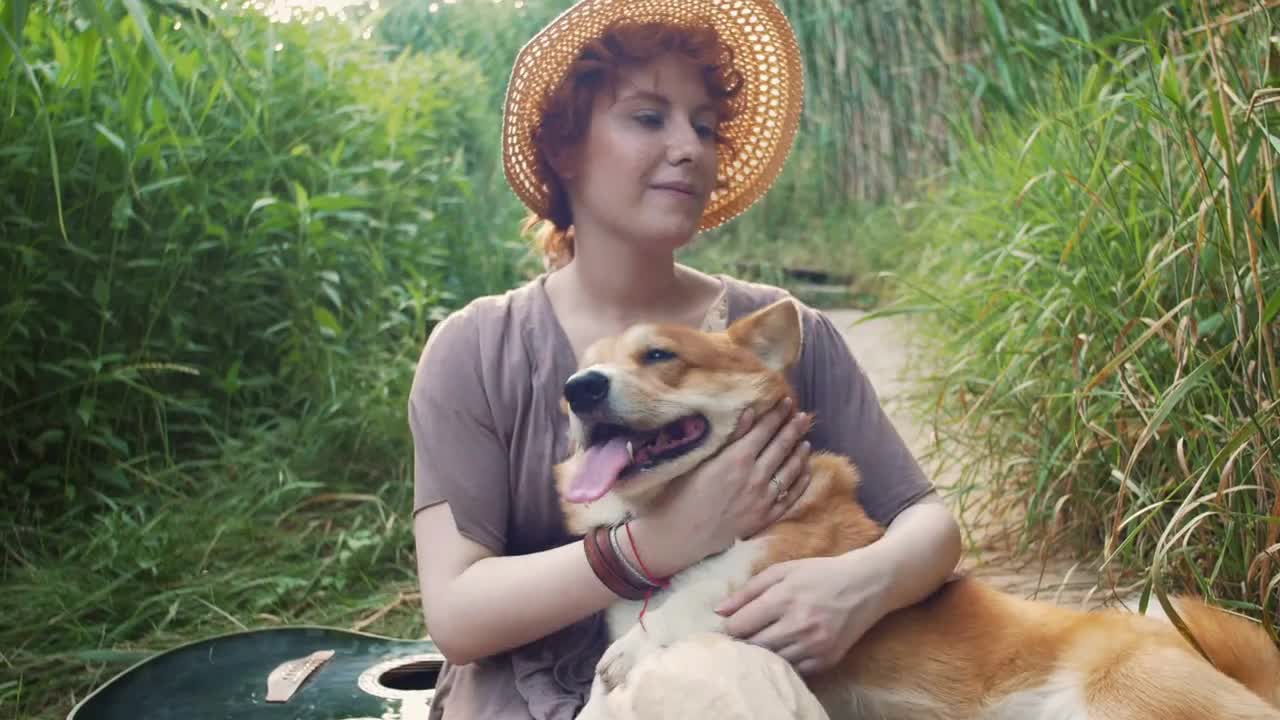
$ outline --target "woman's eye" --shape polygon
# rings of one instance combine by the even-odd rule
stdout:
[[[662,123],[662,119],[661,116],[655,113],[642,113],[635,116],[638,122],[643,125],[650,127],[660,127]]]

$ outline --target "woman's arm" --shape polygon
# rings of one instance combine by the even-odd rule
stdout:
[[[864,564],[879,568],[876,574],[882,579],[880,590],[873,594],[874,604],[872,624],[887,614],[921,601],[938,589],[955,571],[961,559],[962,539],[958,524],[949,508],[935,495],[930,495],[905,509],[890,523],[881,539],[861,551],[847,553],[842,558],[848,569],[847,576],[851,578],[860,575],[854,566]]]
[[[529,643],[604,608],[618,598],[594,574],[579,542],[533,554],[508,557],[498,556],[458,532],[449,504],[442,503],[419,510],[414,519],[418,574],[425,620],[432,639],[451,664],[461,665]]]
[[[448,503],[436,503],[419,511],[413,520],[423,612],[430,635],[451,664],[464,664],[532,642],[610,605],[619,598],[594,574],[581,541],[537,553],[501,557],[459,532]],[[654,514],[631,520],[631,530],[648,569],[659,576],[668,576],[730,545],[736,537],[753,532],[787,509],[763,489],[776,471],[787,484],[794,481],[786,475],[799,475],[808,449],[797,448],[806,419],[792,415],[791,407],[779,406],[754,423],[747,419],[740,430],[747,430],[725,450],[690,476],[682,488]],[[640,564],[626,543],[622,550],[634,566]],[[789,417],[796,420],[782,427]]]

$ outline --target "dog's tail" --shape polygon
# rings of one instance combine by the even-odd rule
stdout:
[[[1280,710],[1280,650],[1261,626],[1250,620],[1210,606],[1197,599],[1183,596],[1170,598],[1176,613],[1210,661],[1223,673],[1241,683]],[[1154,609],[1159,613],[1159,606],[1155,604]]]

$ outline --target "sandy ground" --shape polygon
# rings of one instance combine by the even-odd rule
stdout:
[[[858,361],[867,373],[883,405],[900,433],[918,457],[926,457],[932,443],[932,433],[906,406],[904,397],[911,389],[912,358],[915,352],[911,344],[910,320],[903,316],[881,318],[859,322],[866,314],[856,310],[827,310],[827,314],[843,333]],[[975,530],[967,541],[964,565],[966,569],[1007,591],[1023,596],[1084,608],[1116,604],[1110,586],[1100,587],[1092,565],[1069,557],[1044,557],[1039,553],[1015,558],[1006,548]],[[942,488],[954,480],[954,473],[937,461],[924,461],[925,468]],[[988,518],[964,517],[967,524],[975,528],[986,526]]]

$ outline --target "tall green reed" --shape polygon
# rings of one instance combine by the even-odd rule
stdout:
[[[0,296],[0,334],[7,350],[0,362],[0,438],[12,461],[5,474],[19,489],[19,506],[37,512],[134,487],[138,472],[201,455],[223,435],[283,413],[336,412],[335,437],[401,436],[393,398],[406,389],[404,369],[437,313],[509,280],[518,248],[490,230],[494,221],[512,220],[509,204],[477,212],[470,149],[486,144],[474,131],[491,108],[467,98],[480,75],[452,52],[389,57],[352,27],[273,25],[251,15],[153,10],[134,3],[31,4],[2,89],[7,115],[1,134],[5,209],[0,254],[10,273]],[[341,419],[382,417],[378,428],[346,427]],[[349,406],[367,401],[387,405],[384,411]],[[6,1],[6,17],[28,5]]]
[[[988,116],[1025,107],[1041,100],[1044,68],[1062,61],[1083,59],[1093,50],[1116,46],[1125,36],[1162,21],[1166,11],[1162,0],[1128,0],[1090,4],[1077,0],[869,0],[858,2],[779,0],[795,28],[804,57],[806,80],[805,114],[793,154],[772,192],[738,222],[708,235],[707,247],[697,254],[698,260],[727,266],[746,258],[764,263],[819,267],[859,276],[858,285],[883,292],[873,275],[885,258],[874,226],[862,221],[884,206],[909,201],[937,180],[939,173],[963,154],[965,127],[983,136]]]
[[[1246,13],[1218,26],[1203,2],[1180,3],[1169,22],[1112,47],[1095,48],[1079,72],[1045,72],[1040,101],[1024,112],[988,116],[983,134],[969,126],[965,151],[935,189],[917,202],[878,215],[902,233],[905,305],[927,308],[937,323],[928,354],[936,371],[926,400],[935,410],[941,443],[961,450],[959,497],[983,497],[998,513],[1007,510],[1024,540],[1067,544],[1082,552],[1098,552],[1115,577],[1136,572],[1144,594],[1191,590],[1264,620],[1273,634],[1280,570],[1275,561],[1280,533],[1280,377],[1276,350],[1280,335],[1280,231],[1276,189],[1280,131],[1273,105],[1280,57],[1274,45],[1275,21],[1265,12]]]
[[[375,615],[387,631],[421,633],[421,614],[396,599],[413,578],[404,512],[409,505],[409,447],[404,405],[421,344],[439,316],[478,294],[511,286],[526,252],[512,233],[519,217],[512,199],[493,188],[484,127],[497,111],[470,91],[486,82],[479,66],[447,48],[418,55],[372,39],[376,13],[347,23],[273,24],[253,13],[188,3],[0,1],[0,107],[0,259],[7,276],[0,288],[0,448],[0,480],[10,497],[0,514],[1,647],[0,715],[53,716],[131,657],[130,648],[158,649],[183,640],[254,624],[311,621],[356,624]],[[377,615],[390,602],[399,612]]]

